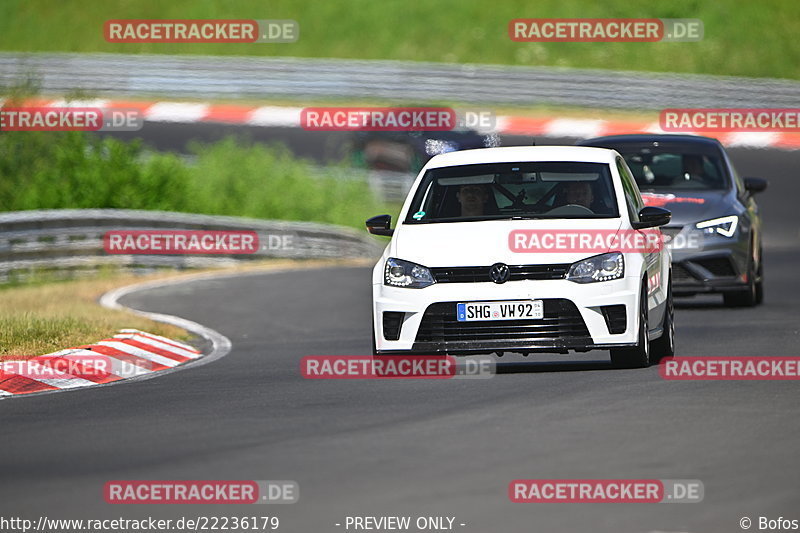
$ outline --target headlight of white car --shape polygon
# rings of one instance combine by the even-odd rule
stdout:
[[[712,234],[716,233],[729,238],[733,237],[737,229],[739,218],[735,215],[723,217],[699,222],[694,226],[698,229],[701,230],[706,234]]]
[[[589,258],[572,264],[567,274],[566,279],[578,283],[588,283],[613,280],[624,277],[624,262],[623,255],[618,252],[612,252]]]
[[[393,258],[387,259],[384,271],[384,284],[390,286],[408,288],[423,288],[431,285],[435,283],[433,276],[428,268],[411,262]]]

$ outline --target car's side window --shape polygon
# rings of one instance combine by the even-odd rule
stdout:
[[[617,158],[616,164],[621,180],[625,196],[626,205],[629,213],[630,221],[639,221],[638,213],[643,206],[639,192],[634,180],[629,170],[621,158]]]
[[[746,191],[743,180],[736,170],[734,166],[730,163],[729,167],[731,171],[737,191],[739,197],[744,196]]]

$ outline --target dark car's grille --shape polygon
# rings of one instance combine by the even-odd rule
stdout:
[[[490,272],[491,266],[480,266],[476,267],[439,267],[429,269],[437,283],[458,283],[491,282]],[[571,264],[553,264],[549,265],[509,265],[510,275],[509,281],[530,280],[546,280],[563,279]]]
[[[420,325],[413,349],[440,352],[444,351],[455,352],[467,350],[510,350],[524,348],[552,348],[563,349],[584,347],[592,343],[588,330],[575,304],[566,299],[543,299],[544,318],[540,319],[458,322],[456,315],[457,302],[443,302],[430,305],[426,310]]]
[[[715,258],[707,258],[695,260],[693,262],[709,271],[709,272],[715,276],[726,277],[735,276],[736,274],[733,266],[728,257],[717,257]]]
[[[679,264],[673,264],[672,271],[672,277],[673,283],[695,283],[698,281],[683,265]]]

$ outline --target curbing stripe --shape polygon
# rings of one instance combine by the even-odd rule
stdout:
[[[46,384],[56,388],[66,388],[86,386],[92,384],[92,382],[58,370],[49,365],[43,364],[36,357],[25,362],[24,366],[28,370],[22,369],[12,372],[19,376]],[[44,376],[46,375],[53,377],[33,377],[36,376]],[[9,370],[4,367],[4,371]]]
[[[7,361],[0,363],[0,400],[14,396],[106,385],[163,370],[167,370],[202,356],[195,348],[178,341],[136,330],[122,330],[114,337],[100,341],[96,344],[67,349],[25,360]],[[102,355],[104,359],[91,359]]]
[[[114,338],[122,339],[126,342],[136,342],[138,346],[147,350],[148,347],[166,352],[162,355],[170,356],[175,355],[180,356],[181,360],[184,360],[198,357],[199,353],[194,350],[190,351],[167,343],[137,334],[117,334]]]
[[[177,350],[171,352],[139,341],[134,339],[121,339],[122,342],[136,348],[144,350],[148,352],[168,358],[178,363],[182,363],[191,359],[177,352]]]
[[[120,351],[111,347],[98,344],[86,346],[86,348],[97,353],[114,358],[128,365],[133,365],[149,372],[162,370],[168,368],[166,365],[162,365],[140,357]]]
[[[122,378],[94,365],[85,362],[79,359],[71,362],[72,356],[64,356],[62,357],[54,357],[45,359],[40,357],[35,359],[41,366],[48,367],[52,367],[60,365],[62,361],[66,362],[72,370],[68,375],[94,383],[102,383]]]
[[[46,384],[42,382],[14,374],[10,374],[0,371],[0,389],[10,395],[34,393],[37,392],[58,390],[57,388]]]
[[[132,346],[124,342],[116,341],[112,339],[108,339],[97,342],[97,344],[103,346],[107,346],[121,352],[136,356],[140,358],[145,359],[163,366],[170,367],[178,366],[179,362],[174,360],[143,349]]]
[[[137,334],[145,338],[161,341],[166,344],[180,348],[192,353],[196,356],[202,353],[190,345],[158,335],[148,333],[134,329],[123,329],[119,331],[123,334]]]
[[[195,103],[187,102],[149,102],[118,100],[99,100],[76,101],[31,99],[24,103],[30,106],[49,106],[53,107],[70,106],[97,107],[105,109],[138,109],[144,114],[145,121],[158,122],[189,123],[203,122],[268,127],[300,128],[300,117],[303,108],[294,106],[251,106],[236,104]],[[658,122],[625,120],[583,119],[554,116],[542,118],[499,115],[494,133],[509,135],[526,135],[548,137],[584,138],[625,133],[664,133]],[[730,132],[681,132],[717,137],[725,146],[752,148],[776,148],[792,150],[800,148],[800,132]]]
[[[157,122],[196,122],[205,119],[209,113],[209,105],[205,104],[186,103],[176,102],[159,102],[150,106],[145,112],[145,116],[146,120]]]

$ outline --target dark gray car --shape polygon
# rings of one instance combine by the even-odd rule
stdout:
[[[767,181],[760,178],[740,178],[721,143],[713,138],[689,135],[632,134],[593,138],[577,142],[581,145],[615,149],[623,156],[634,175],[646,204],[664,207],[672,212],[672,222],[661,229],[666,234],[673,256],[673,291],[676,296],[714,292],[723,294],[725,304],[732,306],[753,306],[763,301],[762,225],[754,195],[767,187]]]

